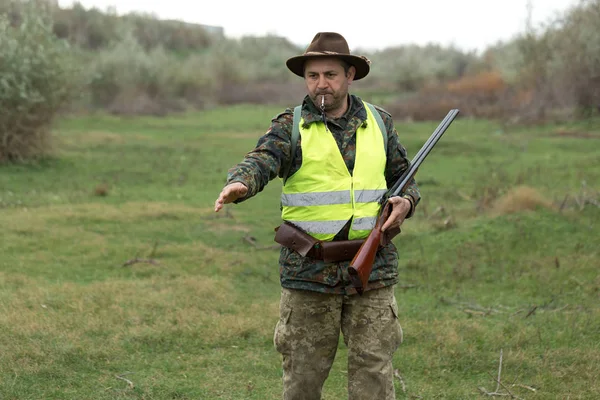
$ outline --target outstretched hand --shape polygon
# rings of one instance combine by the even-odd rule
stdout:
[[[380,230],[383,232],[390,228],[399,228],[402,224],[410,211],[411,207],[411,202],[407,199],[403,197],[396,196],[388,198],[388,202],[392,208],[392,209],[388,217]]]
[[[231,203],[240,198],[246,196],[248,189],[245,185],[240,182],[234,182],[224,187],[219,196],[215,202],[215,213],[221,210],[225,204]]]

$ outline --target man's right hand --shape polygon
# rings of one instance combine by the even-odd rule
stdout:
[[[224,187],[215,203],[215,213],[221,210],[225,204],[231,203],[236,200],[247,195],[248,189],[245,185],[240,182],[234,182]]]

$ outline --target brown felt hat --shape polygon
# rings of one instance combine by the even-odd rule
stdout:
[[[303,55],[292,57],[286,61],[287,67],[295,74],[304,78],[304,64],[306,60],[310,58],[327,57],[333,57],[340,58],[356,68],[356,72],[354,80],[358,80],[363,78],[370,72],[370,60],[363,56],[358,56],[350,54],[348,43],[342,35],[332,32],[320,32],[315,36]]]

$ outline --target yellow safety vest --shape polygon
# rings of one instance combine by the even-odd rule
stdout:
[[[302,148],[302,164],[299,170],[285,181],[281,195],[282,219],[294,224],[319,240],[329,241],[352,219],[349,240],[366,238],[374,226],[379,208],[378,201],[387,189],[385,177],[386,154],[383,138],[387,136],[386,132],[382,133],[370,107],[365,106],[367,113],[367,122],[356,130],[356,151],[355,164],[352,176],[348,171],[337,144],[331,133],[326,130],[323,122],[314,122],[305,129],[303,119],[299,120]]]

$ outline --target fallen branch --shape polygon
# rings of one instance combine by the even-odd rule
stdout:
[[[204,218],[206,220],[227,219],[232,219],[236,222],[236,219],[232,212],[231,212],[229,207],[226,205],[225,207],[224,205],[222,212],[216,213],[212,213],[212,215],[210,215]]]
[[[150,253],[149,258],[151,259],[156,255],[156,251],[158,246],[158,241],[157,239],[154,243],[153,247]]]
[[[441,303],[449,305],[454,305],[460,308],[464,312],[468,314],[477,315],[483,315],[487,316],[493,313],[501,313],[505,312],[497,309],[483,307],[479,305],[465,302],[458,302],[451,299],[443,298],[443,297],[439,299]]]
[[[537,305],[533,307],[527,314],[524,318],[528,318],[530,316],[534,314],[538,307]]]
[[[467,201],[471,201],[473,200],[471,196],[469,196],[464,193],[460,191],[457,191],[457,194],[463,199]]]
[[[483,394],[487,396],[492,396],[490,397],[499,396],[511,396],[507,393],[504,393],[488,392],[485,387],[478,387],[478,390]]]
[[[569,196],[570,195],[566,194],[559,208],[559,212],[560,211],[562,212],[565,206],[566,206],[567,200],[569,197]]]
[[[496,388],[494,392],[489,392],[483,387],[478,388],[482,394],[493,397],[496,396],[503,396],[521,400],[520,398],[512,394],[508,388],[501,382],[501,378],[503,358],[503,351],[501,348],[500,353],[500,357],[499,361],[498,374],[495,380],[497,384]],[[507,393],[500,392],[500,387],[504,388]],[[493,378],[495,378],[491,374],[487,373]]]
[[[507,387],[499,380],[497,380],[497,383],[503,388],[507,391],[507,395],[514,399],[523,400],[517,396],[513,395]],[[489,375],[493,377],[490,373]],[[496,391],[495,393],[500,393]],[[505,393],[504,395],[506,395]]]
[[[503,351],[501,348],[500,353],[500,355],[498,372],[497,383],[496,392],[498,392],[500,384],[501,375],[502,369],[503,355]]]
[[[135,258],[130,260],[129,260],[124,263],[123,266],[129,266],[138,263],[143,263],[155,265],[159,265],[160,263],[159,261],[152,259],[147,259]]]
[[[520,387],[529,390],[533,392],[537,392],[537,389],[530,386],[525,385],[521,384],[513,384],[512,387]]]
[[[486,316],[490,314],[488,312],[472,310],[470,309],[463,309],[462,311],[469,315],[470,315]]]
[[[594,205],[600,208],[600,202],[596,201],[598,200],[592,199],[587,199],[587,203]]]
[[[135,388],[134,387],[134,385],[132,381],[124,377],[126,375],[131,373],[125,373],[120,375],[115,375],[116,378],[122,380],[126,382],[131,389]]]
[[[406,386],[404,381],[398,369],[395,369],[394,372],[394,376],[400,381],[401,387],[403,393],[406,393]]]
[[[564,310],[570,306],[569,304],[565,305],[565,306],[552,310],[552,312],[559,312]]]
[[[282,246],[278,244],[277,245],[259,246],[256,241],[256,237],[255,239],[254,237],[249,235],[246,235],[241,239],[252,246],[258,250],[267,250],[278,249]]]
[[[419,287],[419,285],[413,284],[407,284],[403,285],[396,285],[397,288],[402,289],[410,289]]]
[[[439,206],[439,208],[438,206],[430,216],[429,214],[429,218],[431,218],[435,217],[439,214],[443,216],[447,215],[446,214],[445,209],[443,206]]]

